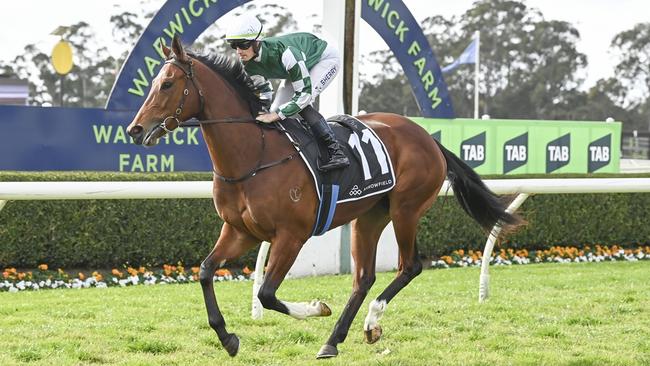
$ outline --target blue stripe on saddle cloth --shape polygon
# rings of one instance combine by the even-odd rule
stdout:
[[[339,185],[323,185],[321,190],[322,194],[320,200],[316,221],[311,236],[318,236],[322,235],[329,230],[336,208],[339,189]]]

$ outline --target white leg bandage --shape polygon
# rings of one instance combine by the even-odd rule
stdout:
[[[369,310],[368,314],[365,319],[364,330],[368,331],[377,327],[379,321],[383,315],[387,307],[387,304],[385,300],[380,301],[374,300],[369,304]]]
[[[286,306],[289,311],[289,315],[297,319],[302,320],[308,317],[318,316],[322,316],[322,306],[320,301],[315,300],[310,303],[305,302],[297,303],[279,301]]]

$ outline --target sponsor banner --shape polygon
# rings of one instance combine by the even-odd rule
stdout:
[[[229,11],[252,0],[168,0],[153,18],[129,55],[117,79],[107,103],[107,109],[138,109],[148,93],[152,80],[161,68],[164,59],[161,49],[161,44],[169,45],[175,34],[179,34],[184,44],[191,44],[207,28]],[[454,118],[452,103],[437,60],[417,21],[401,0],[362,0],[361,16],[383,39],[399,61],[410,83],[415,97],[423,116],[439,118]]]
[[[506,120],[432,119],[413,117],[412,119],[425,128],[428,132],[480,174],[597,173],[619,173],[621,123],[558,121]]]
[[[590,173],[595,172],[609,164],[611,160],[611,146],[612,136],[613,135],[609,134],[597,140],[596,140],[589,144],[587,153],[588,155],[588,172]]]
[[[506,174],[524,165],[528,162],[528,132],[524,133],[506,141],[503,145],[503,173]]]
[[[395,55],[408,79],[422,115],[426,117],[437,118],[454,118],[454,113],[452,103],[437,60],[417,21],[401,0],[363,0],[361,5],[362,11],[362,17],[383,39]]]
[[[130,137],[125,131],[135,112],[131,111],[108,111],[101,109],[61,108],[49,108],[14,106],[0,106],[0,128],[2,139],[0,146],[0,170],[42,171],[71,170],[137,172],[207,171],[211,171],[211,161],[199,128],[180,128],[162,138],[158,145],[152,148],[146,148],[133,144]]]
[[[470,167],[475,168],[484,164],[486,157],[486,133],[484,132],[479,133],[479,134],[462,141],[459,150],[461,159],[467,163]]]

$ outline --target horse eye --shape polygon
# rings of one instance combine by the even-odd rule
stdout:
[[[161,88],[162,90],[167,89],[171,87],[173,83],[169,81],[166,81],[162,83]]]

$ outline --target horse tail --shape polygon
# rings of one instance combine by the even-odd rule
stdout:
[[[505,228],[513,228],[523,223],[523,220],[517,215],[508,213],[504,202],[493,192],[489,189],[474,170],[458,157],[448,150],[440,143],[436,141],[443,154],[447,164],[447,177],[453,189],[454,194],[459,203],[466,213],[474,219],[484,230],[491,230],[494,225],[498,222]]]

